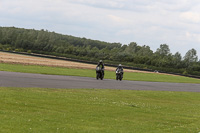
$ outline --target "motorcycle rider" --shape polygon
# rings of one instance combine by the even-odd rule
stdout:
[[[97,65],[98,68],[99,66],[102,70],[104,76],[104,65],[102,60],[101,59]]]
[[[122,71],[122,78],[123,76],[124,71],[123,73],[123,68],[121,64],[120,63],[116,69],[117,72],[118,69]]]

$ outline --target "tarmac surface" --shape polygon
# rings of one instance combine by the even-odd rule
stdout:
[[[85,88],[106,89],[112,89],[133,90],[141,90],[162,91],[174,91],[195,92],[200,92],[200,84],[177,83],[154,82],[135,81],[131,81],[125,80],[119,81],[110,79],[98,80],[94,78],[86,77],[66,76],[48,75],[24,73],[0,71],[0,87],[28,87],[49,88],[67,88],[65,89],[74,88],[72,89],[81,88]]]

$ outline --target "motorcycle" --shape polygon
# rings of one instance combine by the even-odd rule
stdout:
[[[103,70],[101,67],[96,67],[96,79],[98,80],[99,79],[103,80],[104,77]]]
[[[121,81],[123,77],[123,70],[119,69],[117,69],[116,72],[116,80],[120,80]]]

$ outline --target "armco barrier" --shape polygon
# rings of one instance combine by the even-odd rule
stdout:
[[[39,57],[54,59],[62,60],[71,61],[82,63],[92,64],[97,65],[97,62],[94,62],[82,60],[74,59],[70,58],[60,57],[55,56],[47,55],[32,53],[20,52],[10,51],[0,50],[0,51],[5,52],[19,54],[32,56]],[[188,77],[200,79],[200,76],[190,75],[185,75],[177,73],[170,72],[158,71],[156,72],[162,73],[176,75]],[[133,70],[145,71],[150,72],[155,72],[155,70],[148,69],[144,69],[138,68],[127,66],[123,66],[123,68]],[[117,65],[109,64],[105,63],[105,66],[116,67],[117,67]]]

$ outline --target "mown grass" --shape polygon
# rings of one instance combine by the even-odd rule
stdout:
[[[80,76],[90,77],[94,77],[94,79],[96,75],[95,70],[83,69],[74,69],[70,68],[54,67],[44,66],[30,65],[12,64],[10,64],[0,63],[0,71],[22,72],[29,73],[49,74],[58,75]],[[167,82],[186,83],[196,83],[200,84],[200,80],[198,79],[191,78],[180,76],[176,76],[168,75],[153,73],[141,73],[125,72],[124,75],[124,79],[122,80],[129,80],[142,81],[161,82]],[[115,72],[111,71],[105,71],[105,78],[110,79],[115,79]]]
[[[184,133],[196,133],[200,132],[200,93],[180,92],[143,91],[98,89],[53,89],[31,88],[10,88],[0,87],[0,116],[1,120],[0,125],[0,131],[4,133],[14,132],[19,133],[35,132],[61,133],[65,132],[69,133],[73,132],[82,133],[86,133],[90,132],[95,133],[101,132],[108,133],[115,133],[119,132],[124,133],[146,133],[144,132],[153,133],[177,132]]]

